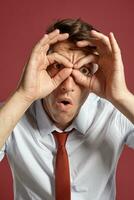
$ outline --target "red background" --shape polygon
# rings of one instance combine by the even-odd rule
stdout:
[[[133,57],[134,47],[133,43],[134,29],[133,23],[134,17],[134,0],[110,0],[112,1],[104,0],[97,1],[83,0],[46,0],[22,0],[24,1],[16,0],[1,0],[0,3],[0,102],[6,99],[16,87],[23,67],[29,55],[34,44],[45,32],[46,27],[54,20],[58,18],[63,18],[73,17],[78,18],[80,17],[94,25],[103,32],[106,34],[113,30],[121,48],[125,67],[126,78],[127,84],[131,91],[134,92],[133,75],[134,71],[133,64]],[[133,187],[134,183],[134,151],[126,147],[124,150],[119,162],[116,179],[117,179],[117,200],[129,200],[134,199],[134,191]],[[11,200],[13,199],[11,170],[10,171],[6,158],[0,163],[0,200]]]

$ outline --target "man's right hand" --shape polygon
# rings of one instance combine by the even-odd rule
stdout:
[[[33,49],[29,60],[28,63],[24,69],[17,91],[23,95],[26,100],[31,102],[37,99],[43,98],[49,94],[65,80],[71,73],[73,64],[70,62],[64,57],[63,56],[56,53],[47,54],[48,50],[49,50],[50,46],[58,42],[58,41],[62,41],[66,40],[69,36],[67,33],[63,34],[59,34],[59,30],[56,30],[48,34],[45,34],[43,38],[37,43]],[[62,64],[66,67],[57,73],[54,77],[50,77],[50,76],[47,71],[47,67],[56,62]]]

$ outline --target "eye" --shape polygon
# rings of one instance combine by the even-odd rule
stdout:
[[[64,64],[54,63],[50,65],[49,65],[47,69],[47,71],[50,76],[50,77],[54,77],[64,66],[62,65]]]
[[[58,63],[54,63],[53,66],[55,69],[61,69],[63,66],[62,65]]]
[[[81,73],[85,75],[86,76],[90,76],[91,74],[91,68],[90,70],[89,66],[84,66],[79,69]]]

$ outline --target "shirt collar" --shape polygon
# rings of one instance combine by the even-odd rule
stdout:
[[[73,129],[77,130],[77,133],[81,133],[82,135],[86,135],[85,134],[90,125],[90,111],[92,106],[91,103],[97,100],[98,102],[99,97],[97,96],[92,93],[90,93],[90,94],[80,109],[80,110],[77,116],[74,120],[71,125],[66,128],[65,131],[70,131]],[[55,130],[58,132],[62,132],[62,130],[61,130],[55,126],[56,125],[52,122],[43,108],[41,100],[37,100],[35,103],[35,113],[38,127],[41,135],[44,137],[46,132],[47,133],[50,134]]]

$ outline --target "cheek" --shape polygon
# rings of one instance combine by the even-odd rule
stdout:
[[[89,94],[89,90],[85,89],[86,88],[81,87],[81,91],[80,100],[80,105],[82,105],[85,101],[87,98]]]
[[[45,105],[45,109],[50,112],[52,112],[53,109],[53,105],[54,99],[52,94],[51,94],[44,99]]]

